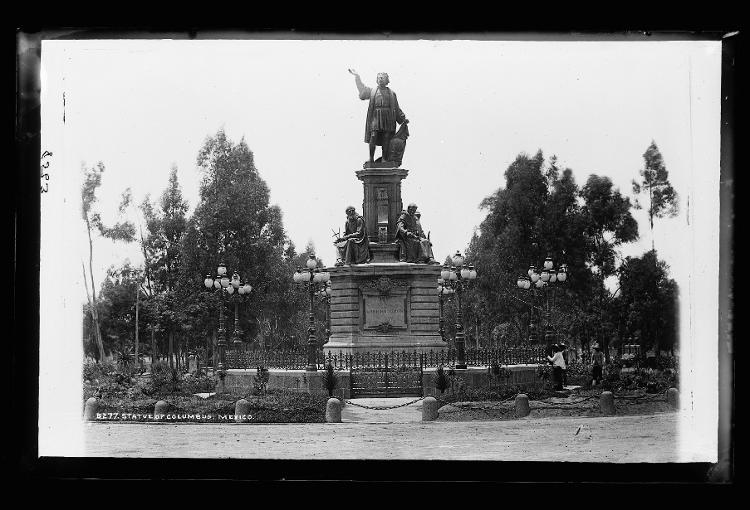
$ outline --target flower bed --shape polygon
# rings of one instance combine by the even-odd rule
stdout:
[[[575,390],[569,393],[543,394],[529,395],[530,413],[526,419],[558,417],[596,417],[603,416],[599,407],[601,390]],[[463,399],[439,399],[439,421],[511,420],[516,420],[514,395],[509,396],[508,399],[486,398],[482,395],[466,394]],[[615,395],[615,415],[647,415],[666,412],[675,412],[667,401],[665,393],[652,394],[641,391],[625,391]]]
[[[325,422],[326,396],[286,390],[267,390],[260,384],[248,394],[233,392],[211,395],[206,399],[194,394],[214,392],[217,380],[212,376],[181,373],[162,364],[153,365],[152,373],[143,375],[126,367],[107,364],[85,364],[84,369],[84,401],[91,397],[98,398],[97,421],[123,421],[152,422],[160,419],[154,416],[155,403],[163,400],[168,406],[163,419],[167,421],[188,422],[233,422],[236,402],[243,398],[249,402],[248,421],[259,423],[296,423]]]
[[[239,395],[227,393],[213,395],[205,399],[191,395],[174,395],[158,398],[131,399],[127,398],[106,398],[99,401],[97,421],[123,421],[152,422],[156,421],[222,423],[235,421],[234,417],[236,402],[244,397],[249,404],[247,421],[255,423],[325,423],[325,409],[327,397],[303,393],[273,390],[263,395]],[[154,416],[154,407],[158,400],[164,400],[168,405],[165,416],[160,419]]]

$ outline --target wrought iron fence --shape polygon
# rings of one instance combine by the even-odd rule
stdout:
[[[456,365],[458,356],[455,348],[423,352],[402,350],[398,351],[359,352],[352,354],[318,351],[316,362],[318,368],[322,369],[330,364],[337,370],[348,370],[364,368],[381,368],[387,366],[394,370],[401,368],[423,368]],[[266,350],[240,351],[228,350],[225,357],[227,368],[244,369],[253,369],[260,366],[268,368],[294,370],[304,370],[307,365],[307,353],[303,350]],[[546,362],[545,348],[541,346],[520,346],[500,348],[467,348],[464,355],[468,366],[480,366],[528,364],[538,364]]]

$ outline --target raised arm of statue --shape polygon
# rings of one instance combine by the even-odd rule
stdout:
[[[365,85],[362,81],[358,73],[354,69],[349,69],[349,72],[354,75],[355,79],[355,83],[357,87],[359,94],[360,99],[365,100],[370,98],[371,88]]]

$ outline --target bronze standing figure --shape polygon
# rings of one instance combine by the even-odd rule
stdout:
[[[403,125],[409,123],[399,106],[396,94],[388,86],[389,78],[387,73],[378,73],[376,79],[377,87],[372,88],[365,85],[355,70],[349,68],[349,72],[355,76],[355,81],[359,94],[360,99],[369,101],[366,120],[364,141],[369,144],[369,166],[375,166],[374,157],[376,146],[382,146],[382,161],[393,166],[390,152],[391,142],[396,131],[396,123]],[[408,134],[408,129],[399,138],[403,145]],[[400,151],[399,158],[403,156],[403,147],[399,146]]]

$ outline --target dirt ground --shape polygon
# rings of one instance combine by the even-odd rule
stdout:
[[[84,425],[84,456],[137,457],[295,459],[386,459],[610,462],[678,462],[678,414],[673,412],[644,415],[621,415],[605,417],[534,417],[534,411],[531,416],[516,420],[486,418],[470,421],[452,421],[442,418],[432,422],[421,422],[421,401],[392,410],[372,410],[361,406],[375,407],[409,402],[415,399],[404,398],[381,402],[377,399],[357,400],[359,406],[348,404],[342,411],[342,423],[302,424],[176,424],[92,423]]]

